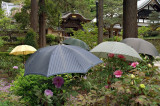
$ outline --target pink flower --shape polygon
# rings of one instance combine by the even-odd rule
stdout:
[[[56,76],[58,77],[53,78],[53,82],[52,82],[55,86],[57,88],[61,88],[61,87],[64,83],[64,79],[62,77]]]
[[[87,78],[87,76],[84,76],[83,79],[86,80]]]
[[[123,72],[120,70],[118,70],[114,72],[115,77],[119,78],[119,76],[120,78]]]
[[[122,55],[118,55],[117,57],[121,59],[125,59],[126,58]]]
[[[134,62],[138,65],[139,63],[138,62]]]
[[[108,56],[108,57],[113,58],[114,56],[114,54],[113,53],[109,53]]]
[[[131,63],[131,66],[135,68],[139,63],[138,62],[135,62]]]
[[[108,89],[109,87],[109,85],[106,85],[105,88]]]
[[[53,96],[53,92],[51,90],[47,89],[44,91],[44,94],[47,96]]]
[[[18,69],[18,66],[14,66],[13,69]]]

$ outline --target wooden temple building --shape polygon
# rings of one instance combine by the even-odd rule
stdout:
[[[80,14],[76,13],[69,13],[64,15],[63,14],[62,19],[61,28],[64,30],[63,35],[64,36],[70,36],[73,34],[70,32],[69,31],[70,28],[76,31],[80,29],[83,29],[81,24],[86,23],[92,21],[86,18]]]
[[[138,18],[137,16],[138,26],[149,26],[150,23],[149,16],[153,11],[159,12],[160,14],[160,0],[138,0],[137,2],[137,6],[138,14],[137,13]],[[160,19],[160,15],[159,18]],[[160,24],[160,20],[159,21]]]

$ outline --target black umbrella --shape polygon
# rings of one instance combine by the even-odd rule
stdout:
[[[133,48],[139,53],[145,54],[153,56],[159,56],[159,54],[157,50],[153,44],[145,40],[138,38],[127,38],[121,41],[122,42],[132,47]]]

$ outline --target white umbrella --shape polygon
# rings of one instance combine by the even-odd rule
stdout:
[[[108,41],[107,42],[103,42],[101,43],[91,50],[89,51],[91,52],[95,55],[102,58],[108,58],[108,54],[111,53],[116,54],[114,55],[119,55],[119,54],[123,55],[126,59],[126,60],[131,61],[137,61],[142,60],[140,56],[134,49],[129,46],[125,44],[120,42]]]

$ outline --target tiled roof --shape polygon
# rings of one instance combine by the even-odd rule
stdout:
[[[139,10],[146,6],[147,5],[149,5],[147,4],[151,2],[151,0],[139,0],[137,3],[137,10]]]

